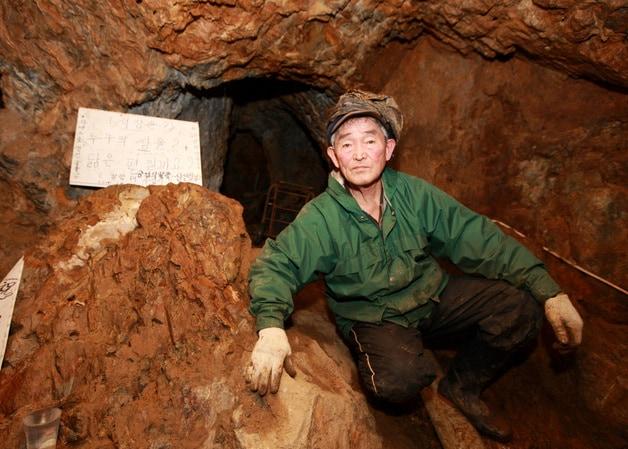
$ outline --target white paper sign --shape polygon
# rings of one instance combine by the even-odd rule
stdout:
[[[80,108],[78,114],[69,184],[97,187],[128,183],[142,185],[188,182],[202,185],[201,161],[198,123],[178,120],[84,108]]]
[[[0,284],[0,370],[1,368],[8,340],[9,332],[14,306],[18,291],[24,265],[23,256],[3,280]]]

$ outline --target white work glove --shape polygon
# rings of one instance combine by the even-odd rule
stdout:
[[[261,395],[265,395],[269,388],[271,393],[277,393],[283,369],[293,378],[296,374],[291,358],[291,350],[286,333],[283,329],[275,327],[261,329],[258,334],[259,338],[253,350],[250,362],[246,370],[245,377],[247,383],[251,391],[256,391]]]
[[[565,348],[573,348],[581,344],[583,323],[582,319],[566,294],[561,293],[545,301],[545,315],[551,326],[560,344]]]

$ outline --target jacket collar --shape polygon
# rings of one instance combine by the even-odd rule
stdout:
[[[393,168],[386,167],[383,173],[382,177],[384,188],[384,192],[390,201],[394,196],[397,190],[398,172],[392,169]]]
[[[349,212],[361,214],[363,213],[361,209],[354,198],[334,175],[330,173],[328,180],[328,186],[326,190],[341,206]],[[381,177],[385,195],[390,202],[396,193],[398,172],[386,166]]]

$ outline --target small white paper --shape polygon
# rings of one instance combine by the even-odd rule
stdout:
[[[0,370],[3,361],[9,334],[10,327],[14,306],[18,291],[21,279],[24,264],[23,257],[22,257],[3,280],[0,284]]]
[[[70,174],[70,184],[97,187],[104,187],[116,184],[161,185],[169,183],[189,182],[202,185],[201,157],[198,122],[193,122],[85,108],[79,108]]]

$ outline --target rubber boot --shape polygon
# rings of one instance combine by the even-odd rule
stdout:
[[[481,434],[500,442],[505,443],[512,439],[512,430],[506,419],[498,412],[489,408],[487,404],[480,399],[480,394],[489,383],[497,376],[510,360],[510,352],[494,349],[481,342],[473,342],[460,352],[454,359],[447,373],[439,383],[438,392],[456,406],[459,410]]]

